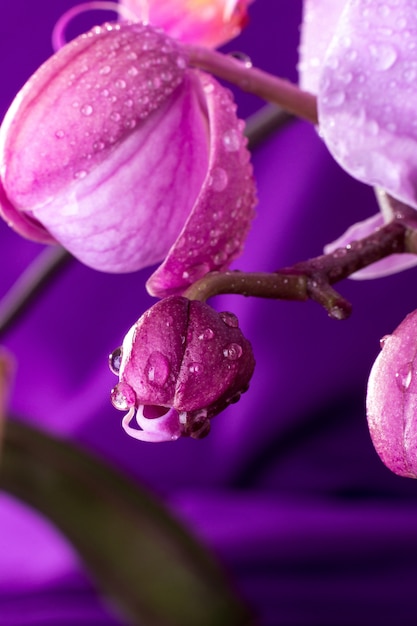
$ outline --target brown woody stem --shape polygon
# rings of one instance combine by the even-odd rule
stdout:
[[[208,274],[188,288],[184,295],[189,298],[204,301],[215,295],[224,294],[237,294],[267,298],[303,301],[309,299],[315,300],[326,309],[330,317],[337,319],[346,319],[351,313],[351,304],[332,288],[332,284],[344,279],[361,269],[394,253],[417,253],[417,229],[403,216],[380,228],[367,237],[353,242],[346,247],[337,249],[331,253],[319,256],[273,273],[249,273],[237,271],[215,272]]]

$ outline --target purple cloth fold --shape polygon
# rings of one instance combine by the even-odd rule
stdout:
[[[126,331],[154,300],[145,293],[144,284],[153,269],[119,277],[95,272],[74,261],[52,282],[3,340],[19,361],[10,409],[36,426],[81,442],[154,490],[221,559],[238,591],[252,606],[262,626],[414,626],[417,621],[415,590],[417,579],[417,483],[392,475],[382,464],[372,446],[365,420],[365,382],[379,350],[379,338],[392,331],[416,303],[413,285],[416,270],[368,283],[345,282],[339,289],[355,306],[352,318],[344,322],[331,321],[317,304],[265,301],[226,295],[215,300],[216,308],[235,311],[246,336],[252,341],[257,364],[250,390],[235,405],[213,420],[211,436],[201,441],[180,440],[172,444],[153,445],[134,441],[122,432],[119,413],[110,405],[109,394],[115,378],[107,368],[107,355],[119,345]],[[349,178],[332,160],[313,128],[296,121],[255,150],[254,163],[259,189],[258,212],[244,254],[234,267],[250,270],[273,270],[321,253],[322,247],[339,236],[351,224],[377,212],[372,190]],[[5,494],[0,497],[0,626],[123,625],[98,595],[71,546],[46,520]],[[18,0],[5,7],[0,35],[1,115],[17,90],[50,51],[48,38],[54,21],[70,3],[59,0],[45,0],[39,8]],[[250,7],[251,25],[228,49],[245,51],[258,66],[295,80],[301,2],[257,1]],[[42,247],[24,240],[0,223],[3,268],[0,274],[0,297]],[[256,97],[242,95],[238,97],[243,117],[260,105]]]

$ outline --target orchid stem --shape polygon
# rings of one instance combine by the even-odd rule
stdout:
[[[417,231],[405,220],[398,218],[377,230],[367,237],[353,242],[345,247],[283,269],[273,273],[249,273],[237,271],[215,272],[208,274],[188,288],[183,295],[191,299],[204,301],[213,296],[223,294],[235,294],[267,298],[304,301],[310,298],[323,306],[333,319],[346,319],[351,314],[352,305],[330,285],[346,278],[361,269],[394,253],[417,253]]]
[[[186,46],[189,63],[194,66],[209,72],[218,77],[226,80],[234,84],[243,90],[257,95],[265,100],[278,105],[288,112],[308,121],[315,125],[318,123],[317,106],[316,97],[312,94],[303,91],[296,85],[286,80],[274,76],[234,58],[216,51],[195,46]]]

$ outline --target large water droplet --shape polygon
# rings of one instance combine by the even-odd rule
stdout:
[[[130,385],[124,382],[120,382],[111,390],[111,401],[113,405],[116,409],[125,411],[132,407],[136,405],[136,395],[134,391]]]
[[[189,365],[189,372],[193,374],[198,374],[202,373],[203,369],[203,367],[201,363],[194,362]]]
[[[239,327],[239,323],[238,319],[234,313],[229,312],[225,311],[226,312],[220,312],[219,315],[223,322],[228,326],[233,328],[237,328]]]
[[[93,107],[89,104],[84,104],[80,109],[80,111],[83,115],[88,116],[92,115],[93,111]],[[74,107],[74,104],[73,105]]]
[[[223,136],[223,143],[227,152],[234,152],[240,149],[241,142],[241,138],[239,133],[236,129],[232,128],[225,132]]]
[[[210,340],[214,338],[214,331],[210,328],[208,328],[204,330],[198,337],[199,340]]]
[[[159,387],[162,387],[166,382],[170,373],[170,363],[167,357],[159,351],[155,351],[150,354],[145,367],[145,372],[147,379],[150,383]]]
[[[196,264],[183,272],[182,277],[185,280],[191,283],[201,278],[210,271],[210,266],[205,262],[200,264]]]
[[[113,351],[109,356],[109,367],[112,372],[116,375],[118,375],[120,370],[122,358],[122,347],[119,347]]]
[[[397,52],[394,46],[390,44],[384,43],[373,43],[369,45],[369,50],[373,61],[373,65],[374,69],[381,71],[387,70],[393,66],[397,59]]]
[[[399,368],[395,375],[397,385],[401,391],[407,391],[411,383],[413,375],[413,365],[411,362],[407,362]]]
[[[230,343],[227,347],[223,349],[223,355],[228,359],[233,361],[238,359],[242,356],[243,350],[241,346],[239,344],[235,343]]]
[[[228,176],[226,171],[223,168],[217,167],[212,170],[210,180],[210,184],[213,189],[218,192],[223,191],[226,187],[228,183]]]

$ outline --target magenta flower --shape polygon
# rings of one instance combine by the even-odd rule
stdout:
[[[304,88],[317,93],[320,133],[333,156],[346,171],[358,180],[381,189],[405,204],[417,209],[416,177],[417,165],[417,118],[415,113],[417,98],[416,82],[417,72],[417,4],[408,0],[398,0],[380,3],[369,0],[306,0],[300,60],[300,81]],[[357,277],[371,278],[395,272],[417,263],[416,255],[395,255],[358,273]],[[357,225],[326,250],[345,245],[354,238],[363,237],[386,221],[392,220],[392,213],[383,209],[382,214]]]
[[[368,423],[375,448],[384,463],[395,473],[407,477],[417,478],[417,315],[417,310],[408,315],[395,331],[381,340],[382,350],[374,364],[368,383],[367,402]]]
[[[237,36],[245,25],[247,21],[247,7],[253,0],[166,0],[162,2],[143,0],[120,0],[119,4],[129,10],[130,14],[136,14],[139,20],[144,19],[144,13],[151,24],[161,27],[173,37],[183,42],[202,45],[210,47],[216,47]]]
[[[157,442],[175,440],[181,436],[204,437],[210,431],[210,420],[230,404],[236,402],[247,389],[254,369],[254,359],[251,346],[239,328],[236,316],[228,312],[218,313],[205,303],[198,301],[192,301],[180,296],[171,296],[160,301],[147,311],[129,331],[125,337],[122,346],[110,354],[110,368],[120,379],[111,394],[112,403],[119,410],[128,411],[122,423],[125,430],[130,436],[143,441]],[[135,417],[140,430],[131,427],[130,422]]]
[[[240,253],[252,219],[255,196],[253,177],[241,121],[237,119],[232,98],[211,76],[187,68],[187,61],[179,44],[161,31],[139,23],[103,25],[73,40],[47,61],[30,79],[13,102],[0,129],[0,210],[7,222],[22,235],[44,243],[59,242],[83,263],[99,270],[111,272],[130,272],[165,260],[164,264],[149,280],[148,289],[158,296],[183,290],[194,280],[208,271],[225,267]]]

